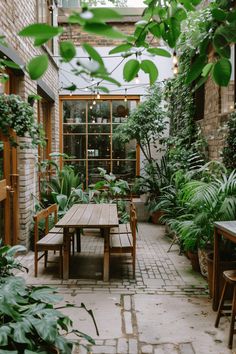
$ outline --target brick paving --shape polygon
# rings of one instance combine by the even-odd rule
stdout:
[[[227,337],[227,323],[219,330],[215,330],[213,325],[215,315],[211,310],[211,306],[209,298],[207,284],[201,275],[192,271],[189,261],[186,257],[178,254],[178,248],[175,244],[167,254],[171,240],[166,236],[164,227],[145,223],[138,223],[136,279],[132,279],[132,268],[127,257],[114,256],[111,261],[110,282],[102,282],[103,248],[103,238],[85,235],[82,238],[82,252],[72,257],[70,279],[66,281],[58,279],[58,264],[51,264],[45,271],[42,263],[39,269],[39,276],[36,280],[33,275],[33,252],[28,254],[22,258],[22,262],[30,269],[28,274],[24,275],[28,284],[44,284],[56,286],[68,301],[72,300],[76,303],[83,300],[97,313],[95,317],[101,322],[102,332],[99,337],[90,333],[91,329],[82,329],[95,338],[96,345],[87,349],[81,347],[79,352],[77,348],[74,353],[95,353],[99,354],[106,353],[134,354],[138,353],[167,354],[203,354],[207,353],[224,354],[232,353],[226,349]],[[160,326],[158,332],[162,332],[166,320],[167,332],[172,329],[167,326],[176,319],[161,317],[165,311],[164,308],[174,300],[174,311],[193,306],[197,311],[194,315],[199,322],[197,316],[201,315],[204,323],[202,330],[207,344],[204,350],[200,347],[194,336],[194,331],[187,336],[182,335],[178,338],[174,337],[175,329],[163,343],[166,331],[159,339],[153,328]],[[189,314],[180,313],[179,322],[185,318],[183,325],[187,324]],[[154,318],[153,327],[148,329],[149,320],[153,319],[156,315],[156,323]],[[156,305],[163,306],[162,314],[158,312]],[[148,311],[148,303],[154,302],[152,317],[152,306]],[[102,308],[104,310],[103,314],[99,314]],[[162,302],[156,304],[157,300]],[[194,328],[195,324],[189,327]],[[178,317],[178,312],[174,315]]]

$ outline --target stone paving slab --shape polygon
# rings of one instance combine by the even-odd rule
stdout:
[[[74,353],[121,354],[212,354],[223,354],[236,353],[227,349],[228,330],[229,326],[227,319],[222,319],[218,329],[214,328],[215,313],[212,311],[206,281],[201,275],[192,271],[189,261],[185,256],[179,254],[175,244],[167,254],[171,239],[165,236],[165,227],[144,223],[138,223],[137,250],[136,279],[132,279],[132,267],[128,258],[117,256],[111,258],[111,278],[109,282],[103,282],[102,277],[103,253],[103,241],[102,237],[82,236],[82,252],[72,257],[70,278],[67,282],[60,280],[58,276],[58,266],[52,263],[45,271],[42,260],[39,269],[39,278],[33,278],[33,259],[34,255],[32,252],[21,258],[22,263],[29,268],[29,274],[23,274],[28,284],[44,284],[56,286],[64,297],[64,301],[67,300],[79,306],[83,301],[88,308],[93,310],[100,333],[100,336],[96,335],[95,329],[90,317],[81,309],[68,308],[64,311],[72,317],[75,327],[94,337],[96,345],[88,347],[88,351],[82,347],[75,349]],[[58,258],[51,254],[51,258]],[[234,346],[236,349],[236,337]]]

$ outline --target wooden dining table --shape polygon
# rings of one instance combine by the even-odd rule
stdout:
[[[220,250],[220,246],[221,238],[228,240],[229,240],[234,243],[236,243],[236,221],[223,221],[221,222],[215,222],[214,225],[214,247],[213,270],[213,296],[212,307],[214,311],[217,311],[219,303],[220,295],[219,291],[220,289],[220,271],[221,273],[220,264],[221,259]]]
[[[109,259],[110,237],[110,229],[119,225],[117,206],[116,204],[74,204],[69,210],[59,221],[55,226],[58,227],[63,228],[64,241],[63,254],[63,279],[69,279],[70,244],[70,239],[71,235],[69,232],[69,228],[74,228],[78,230],[86,228],[100,228],[102,234],[104,238],[104,253],[103,276],[104,281],[109,281]]]

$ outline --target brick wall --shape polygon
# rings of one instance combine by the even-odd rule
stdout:
[[[46,48],[34,48],[31,39],[20,37],[17,34],[24,26],[37,21],[36,14],[36,0],[5,0],[0,2],[0,33],[5,35],[6,41],[12,49],[14,49],[25,63],[34,55],[46,53]],[[32,195],[37,193],[37,173],[36,169],[37,155],[37,149],[18,149],[18,162],[19,184],[19,229],[19,242],[27,246],[29,245],[29,234],[31,225],[33,206],[33,199]],[[42,79],[54,93],[56,97],[52,112],[52,126],[53,138],[52,145],[53,151],[59,151],[59,128],[58,91],[58,69],[54,61],[51,58],[48,70]],[[37,93],[37,86],[36,82],[32,81],[26,73],[24,76],[19,77],[17,92],[23,99],[27,99],[27,96],[32,93]],[[37,119],[37,104],[35,104],[35,119]],[[27,138],[22,140],[27,140]]]

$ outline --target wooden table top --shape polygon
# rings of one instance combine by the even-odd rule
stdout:
[[[115,204],[74,204],[71,208],[55,226],[58,227],[75,227],[86,228],[92,227],[105,228],[109,228],[113,227],[118,226],[119,222],[118,218],[117,205]]]
[[[216,222],[214,223],[215,227],[219,230],[225,231],[231,234],[236,237],[236,221],[223,221],[221,222]]]

